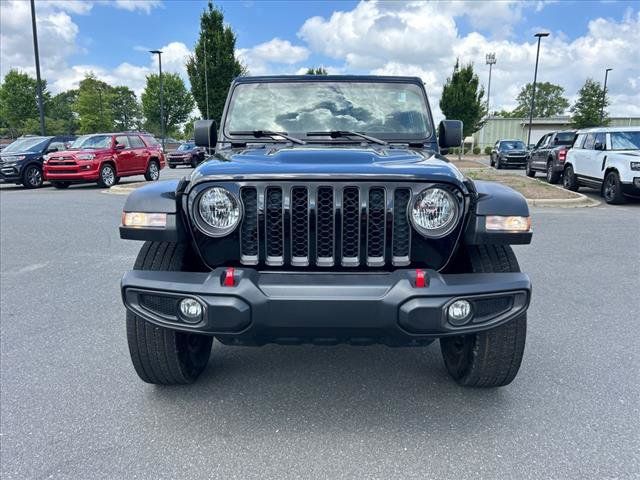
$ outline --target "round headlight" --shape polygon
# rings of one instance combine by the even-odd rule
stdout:
[[[435,187],[424,190],[415,197],[412,206],[410,215],[413,226],[423,235],[428,237],[437,238],[445,236],[455,228],[459,214],[459,205],[455,197],[447,190]]]
[[[197,212],[203,224],[200,225],[207,234],[216,237],[227,235],[233,231],[239,223],[241,216],[240,204],[236,196],[224,188],[218,187],[213,187],[204,191],[200,196],[197,206]]]

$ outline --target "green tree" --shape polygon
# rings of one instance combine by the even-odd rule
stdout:
[[[73,134],[78,130],[79,126],[76,113],[74,111],[74,105],[78,97],[78,90],[70,90],[60,93],[52,97],[45,105],[45,113],[46,117],[47,133],[54,135],[63,134]]]
[[[9,130],[17,135],[24,133],[23,129],[25,122],[30,119],[39,121],[39,115],[37,99],[37,81],[25,73],[12,69],[6,75],[0,87],[0,117]],[[43,99],[46,103],[50,96],[46,89],[46,81],[43,80]],[[40,133],[39,125],[36,133]]]
[[[125,86],[119,86],[112,89],[110,99],[111,103],[110,107],[113,115],[114,126],[116,130],[126,131],[137,128],[140,123],[141,118],[141,109],[135,94],[131,89]]]
[[[191,92],[204,119],[207,115],[207,90],[206,86],[208,83],[208,109],[210,118],[215,120],[219,124],[231,81],[236,77],[246,73],[246,69],[235,57],[236,36],[229,26],[225,26],[223,13],[210,2],[200,17],[200,31],[199,38],[194,47],[194,54],[189,57],[186,63],[186,67],[191,85]]]
[[[76,100],[74,104],[74,110],[79,117],[79,131],[83,134],[113,131],[113,114],[111,109],[112,101],[112,92],[113,88],[107,83],[97,79],[94,74],[88,74],[80,83]]]
[[[163,73],[164,111],[164,119],[167,136],[178,135],[179,131],[179,126],[187,120],[194,107],[194,103],[193,98],[186,88],[184,83],[178,74],[172,73]],[[156,135],[161,133],[160,112],[160,88],[159,75],[154,74],[147,76],[145,89],[141,96],[142,102],[142,109],[146,120],[145,128]]]
[[[310,67],[312,68],[308,68],[305,74],[308,75],[328,75],[328,74],[327,70],[323,67]]]
[[[606,108],[609,103],[599,82],[592,79],[588,78],[583,86],[578,93],[578,99],[571,108],[571,120],[574,127],[579,128],[584,128],[605,125],[609,123],[608,115]],[[601,120],[601,110],[604,112]]]
[[[486,102],[483,101],[484,93],[484,88],[480,86],[478,77],[474,72],[472,64],[468,64],[461,67],[458,60],[457,60],[451,77],[447,78],[439,105],[441,110],[446,118],[461,120],[463,123],[463,130],[464,138],[479,130],[482,125],[482,119],[486,113]]]
[[[196,117],[190,117],[186,122],[184,125],[182,138],[186,140],[189,140],[193,138],[194,134],[194,122],[198,120],[200,120],[200,118]]]
[[[558,85],[547,82],[536,83],[535,103],[533,113],[533,117],[549,117],[563,114],[569,106],[569,102],[564,96],[564,88]],[[521,90],[516,99],[518,104],[510,116],[516,118],[521,118],[528,117],[531,109],[532,89],[532,84],[528,83]]]

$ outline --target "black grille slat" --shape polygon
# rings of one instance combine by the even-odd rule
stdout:
[[[410,263],[411,226],[407,217],[408,213],[408,206],[411,195],[410,189],[400,188],[395,190],[394,194],[393,213],[392,251],[392,260],[394,265],[406,265]]]
[[[342,266],[359,266],[360,229],[360,204],[359,189],[356,187],[347,187],[343,189],[342,206]]]
[[[244,219],[241,226],[241,259],[244,264],[258,264],[258,254],[259,242],[257,189],[252,187],[241,189],[241,196],[244,212]]]
[[[384,265],[386,221],[386,214],[385,189],[376,187],[370,189],[368,199],[367,228],[367,264],[370,266],[379,266]]]
[[[282,265],[284,257],[284,241],[283,218],[283,200],[282,189],[278,187],[268,187],[265,193],[265,221],[266,255],[267,256],[266,263],[270,265]]]
[[[320,266],[334,266],[334,253],[335,249],[334,242],[335,229],[334,200],[334,192],[332,187],[319,187],[317,191],[316,220],[316,257],[317,255],[316,263]]]
[[[291,261],[293,265],[308,265],[309,253],[309,193],[307,187],[293,187],[291,193]]]

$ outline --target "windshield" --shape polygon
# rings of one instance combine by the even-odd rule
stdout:
[[[524,150],[526,149],[525,144],[521,141],[504,141],[500,143],[500,148],[504,150]]]
[[[614,132],[610,133],[611,145],[613,150],[640,150],[640,131],[630,131],[628,132]]]
[[[425,139],[431,136],[432,130],[430,116],[422,89],[418,85],[409,83],[308,81],[300,82],[280,82],[238,84],[233,91],[225,121],[225,133],[236,131],[270,131],[285,132],[294,137],[305,137],[308,132],[326,132],[340,130],[354,131],[389,140],[410,140]]]
[[[555,141],[557,145],[573,145],[576,136],[575,132],[561,132],[556,135],[556,139]]]
[[[86,135],[78,138],[74,141],[70,148],[71,149],[94,149],[109,148],[111,145],[111,135]]]
[[[29,138],[18,139],[12,143],[2,150],[3,154],[7,153],[20,152],[28,152],[33,153],[42,151],[49,139],[45,137],[33,137]]]
[[[177,151],[187,151],[192,149],[196,146],[194,144],[190,143],[183,143],[185,144],[181,144],[177,149]]]

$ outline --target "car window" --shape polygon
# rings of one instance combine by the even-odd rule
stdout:
[[[584,134],[578,134],[576,138],[574,143],[573,146],[574,149],[582,149],[586,135]]]
[[[596,134],[594,133],[587,133],[585,141],[583,147],[585,149],[593,149],[594,147]]]
[[[37,152],[42,151],[49,140],[49,138],[43,137],[27,137],[18,139],[3,149],[3,153],[22,152],[36,153]]]
[[[144,142],[137,136],[129,136],[129,141],[132,148],[144,148],[145,146]]]
[[[544,144],[545,146],[546,141],[548,137],[548,134],[542,137],[535,146],[536,149],[541,148]]]
[[[603,145],[605,145],[606,140],[605,133],[601,132],[598,132],[595,137],[595,139],[594,146],[595,144],[595,143],[599,143]]]
[[[66,147],[64,143],[63,142],[59,142],[55,141],[57,142],[53,142],[49,145],[48,150],[54,150],[61,151],[66,150]]]
[[[610,134],[611,146],[613,150],[640,150],[640,131],[628,131],[626,132],[613,132]]]
[[[110,148],[111,144],[111,135],[86,135],[77,138],[69,148],[72,149],[93,149]]]
[[[127,136],[122,135],[120,136],[116,136],[115,139],[115,145],[116,145],[120,144],[125,146],[125,148],[130,148],[130,145],[129,140]]]
[[[524,150],[525,146],[523,142],[514,140],[515,141],[504,141],[500,142],[500,148],[504,150]]]
[[[147,145],[152,146],[160,147],[161,145],[159,141],[154,137],[146,135],[142,137],[144,141]]]
[[[560,132],[556,134],[556,140],[555,144],[558,145],[572,145],[574,141],[575,137],[575,133],[573,132]]]

